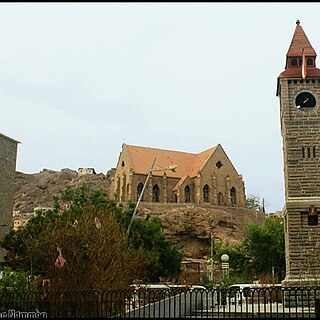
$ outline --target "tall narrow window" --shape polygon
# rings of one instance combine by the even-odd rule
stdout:
[[[315,159],[316,155],[316,149],[317,148],[313,147],[313,156]]]
[[[307,150],[308,154],[308,158],[312,157],[311,156],[310,149],[308,146]]]
[[[302,151],[302,158],[305,158],[305,148],[303,146]]]
[[[188,203],[189,203],[191,198],[190,195],[190,189],[189,185],[186,185],[186,187],[184,189],[185,202]]]
[[[139,183],[137,189],[137,202],[142,192],[143,188],[143,183]],[[141,201],[143,201],[143,197],[142,195]]]
[[[156,183],[153,187],[153,194],[152,201],[155,202],[159,202],[160,200],[160,190],[158,185]]]
[[[203,201],[205,202],[209,202],[209,198],[210,190],[209,186],[206,184],[203,188]]]
[[[223,206],[224,204],[224,198],[222,193],[220,191],[218,194],[218,205]]]
[[[233,186],[230,191],[231,202],[231,206],[234,207],[236,206],[236,190]]]

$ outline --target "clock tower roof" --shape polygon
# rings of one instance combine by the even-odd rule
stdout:
[[[296,27],[294,33],[289,49],[287,53],[287,58],[290,57],[297,57],[302,56],[302,51],[304,48],[305,55],[308,56],[316,56],[316,53],[308,39],[303,29],[300,24],[300,23],[299,19],[296,23]]]
[[[295,30],[292,38],[291,43],[286,56],[286,61],[285,70],[279,76],[279,78],[302,78],[302,62],[303,58],[307,59],[307,63],[306,67],[307,71],[307,78],[320,77],[320,69],[316,68],[315,60],[317,55],[300,24],[300,20],[297,20]]]

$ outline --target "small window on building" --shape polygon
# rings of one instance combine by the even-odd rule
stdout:
[[[190,189],[189,185],[186,185],[186,187],[184,189],[185,202],[188,203],[189,203],[191,199],[190,194]]]
[[[156,183],[153,187],[152,201],[155,202],[159,202],[160,200],[160,190],[158,185]]]
[[[308,226],[318,226],[318,217],[317,208],[313,206],[311,207],[310,207],[308,215]]]
[[[234,207],[236,206],[236,190],[233,186],[230,191],[231,202],[231,206]]]
[[[307,58],[307,65],[309,66],[313,66],[313,59],[311,58]]]
[[[209,186],[206,184],[203,188],[203,201],[205,202],[209,202],[209,198],[210,190]]]
[[[291,66],[297,66],[297,60],[298,59],[295,58],[291,59]]]
[[[125,162],[123,160],[121,166],[124,167],[125,166]]]
[[[302,158],[305,158],[305,148],[303,146],[302,151]]]
[[[137,202],[142,192],[143,188],[143,183],[139,183],[137,189]],[[143,194],[141,200],[142,202],[143,200]]]
[[[221,161],[220,161],[219,160],[216,164],[216,166],[219,170],[223,165]]]

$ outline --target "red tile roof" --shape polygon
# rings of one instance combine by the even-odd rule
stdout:
[[[198,154],[175,151],[146,147],[136,146],[125,144],[123,146],[123,150],[126,149],[129,155],[133,169],[136,174],[148,174],[154,160],[156,158],[154,169],[159,168],[159,171],[153,171],[153,175],[158,175],[162,176],[164,172],[161,168],[165,168],[171,165],[177,165],[177,168],[175,172],[168,170],[165,171],[168,177],[180,178],[189,175],[191,178],[197,175],[197,172],[202,169],[206,162],[215,150],[216,147],[211,148]]]

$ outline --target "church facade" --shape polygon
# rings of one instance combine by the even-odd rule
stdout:
[[[111,181],[110,192],[110,197],[116,197],[120,202],[137,201],[143,191],[141,201],[149,202],[170,203],[180,203],[209,204],[221,206],[246,207],[246,203],[244,182],[242,176],[238,173],[220,144],[214,147],[197,154],[177,151],[168,150],[123,144],[121,152]],[[146,179],[148,183],[143,190]],[[168,170],[171,166],[175,170]]]

